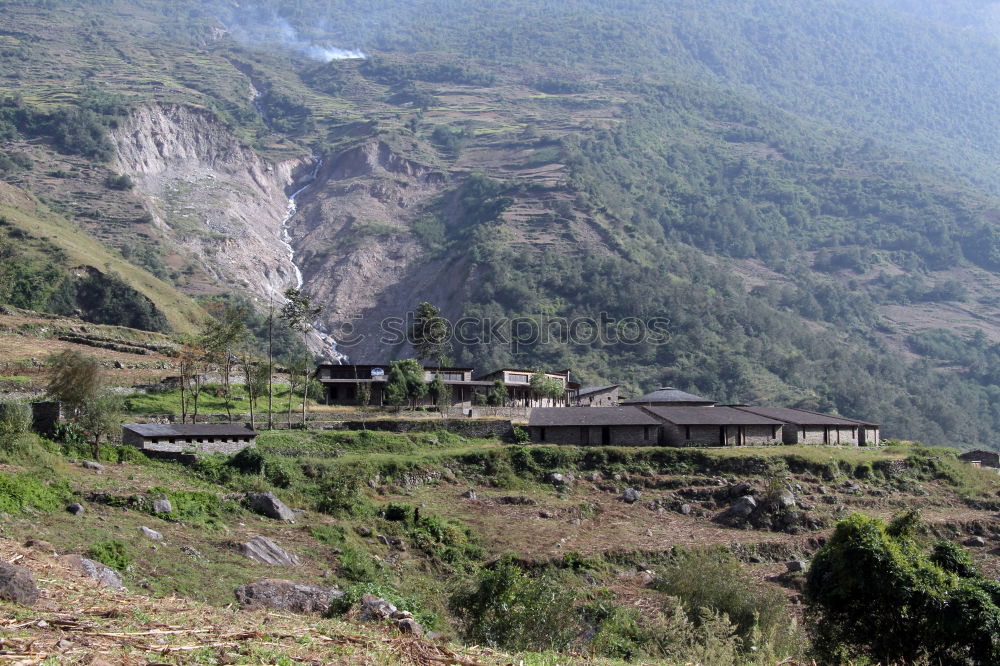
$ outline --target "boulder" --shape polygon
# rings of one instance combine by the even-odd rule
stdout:
[[[750,484],[746,482],[741,482],[728,488],[728,493],[731,498],[737,498],[752,494],[752,488]]]
[[[82,462],[82,467],[98,472],[104,472],[104,466],[97,462],[86,460]]]
[[[466,499],[475,500],[477,499],[477,495],[474,489],[470,488],[464,493],[461,496]]]
[[[157,531],[152,529],[145,526],[140,526],[139,531],[145,536],[153,540],[157,540],[158,541],[163,539],[163,535]]]
[[[412,618],[403,618],[396,621],[397,628],[401,633],[413,635],[419,638],[423,636],[423,627]]]
[[[103,564],[89,559],[77,554],[68,554],[60,557],[59,561],[66,566],[96,581],[99,585],[115,589],[120,589],[124,588],[122,579],[119,573]]]
[[[622,494],[620,498],[627,503],[632,504],[638,501],[641,497],[641,492],[633,488],[627,488]]]
[[[679,512],[685,515],[690,515],[692,512],[692,508],[690,504],[684,503],[679,508]]]
[[[727,509],[717,516],[716,520],[724,524],[732,526],[742,526],[746,521],[757,508],[757,503],[755,499],[749,495],[741,498],[735,502]]]
[[[247,503],[250,509],[262,515],[275,519],[285,521],[294,521],[296,514],[290,509],[271,492],[265,492],[263,493],[251,493],[247,495]]]
[[[963,542],[963,545],[973,547],[986,547],[986,542],[984,538],[980,536],[973,536]]]
[[[242,609],[255,609],[266,608],[304,614],[326,614],[332,602],[345,594],[336,587],[320,587],[296,583],[281,579],[266,579],[240,586],[233,591]]]
[[[70,513],[74,515],[81,515],[86,511],[83,505],[79,503],[72,503],[66,506],[66,510]]]
[[[159,513],[168,514],[172,512],[172,506],[169,500],[164,498],[153,501],[153,513]]]
[[[238,546],[238,551],[247,558],[263,563],[276,566],[294,566],[299,564],[299,557],[285,550],[266,537],[258,536]]]
[[[792,492],[785,490],[780,493],[777,498],[777,503],[779,507],[792,508],[796,506],[796,501]]]
[[[544,481],[558,488],[573,484],[575,481],[575,477],[570,473],[565,474],[553,472],[546,475]]]
[[[366,621],[379,621],[389,619],[399,611],[394,605],[383,599],[369,593],[364,593],[359,603],[359,619]]]
[[[31,606],[37,601],[38,591],[34,576],[28,569],[0,562],[0,599],[8,601],[25,606]]]
[[[798,572],[805,571],[807,567],[807,562],[803,561],[790,561],[785,563],[788,572]]]
[[[602,475],[598,472],[590,472],[584,477],[588,482],[596,483],[602,481],[603,479]]]

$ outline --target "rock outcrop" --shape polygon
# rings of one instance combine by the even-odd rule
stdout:
[[[95,581],[100,585],[114,589],[123,589],[123,582],[119,573],[103,564],[89,559],[77,554],[62,555],[59,560],[62,564]]]
[[[238,551],[247,558],[263,563],[275,566],[296,566],[300,563],[298,557],[284,549],[267,537],[258,536],[238,546]]]
[[[255,609],[266,608],[304,614],[326,614],[329,610],[330,605],[345,593],[335,587],[321,587],[297,583],[282,579],[266,579],[237,587],[234,591],[237,600],[243,609]]]
[[[38,600],[38,590],[33,574],[27,569],[6,563],[0,561],[0,599],[8,601],[25,606],[31,606]]]

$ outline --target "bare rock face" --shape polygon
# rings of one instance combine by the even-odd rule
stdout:
[[[262,493],[250,493],[247,497],[247,503],[252,510],[260,514],[277,520],[288,521],[292,521],[296,518],[296,514],[271,492],[266,492]]]
[[[245,543],[239,545],[238,550],[241,554],[250,559],[263,563],[276,566],[297,566],[300,562],[297,556],[285,550],[266,537],[258,536]]]
[[[282,579],[265,579],[260,581],[237,587],[234,591],[237,600],[243,609],[253,609],[266,608],[304,614],[326,614],[332,602],[345,594],[336,587],[320,587],[296,583]]]
[[[0,599],[13,602],[20,605],[31,606],[37,601],[38,591],[34,576],[28,569],[0,562]]]
[[[114,589],[120,589],[124,588],[122,579],[119,573],[103,564],[94,561],[77,554],[68,554],[60,557],[59,561],[83,575],[92,579],[102,586]]]
[[[168,514],[172,512],[172,508],[171,504],[169,500],[164,498],[153,501],[153,513],[161,513]]]
[[[294,169],[301,171],[308,159],[294,160],[278,165],[271,164],[246,147],[209,111],[181,105],[164,104],[140,107],[110,135],[117,149],[116,169],[132,175],[138,193],[144,194],[146,209],[157,225],[179,246],[200,259],[204,272],[229,284],[247,286],[252,293],[266,297],[297,285],[297,276],[281,238],[281,223],[287,214],[288,196],[286,189],[292,186]]]

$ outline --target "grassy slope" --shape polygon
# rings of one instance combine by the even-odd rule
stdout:
[[[322,660],[365,658],[384,664],[383,648],[397,650],[401,644],[391,637],[375,638],[365,647],[337,635],[371,633],[332,620],[303,622],[278,613],[281,629],[241,638],[235,636],[263,616],[220,609],[232,603],[232,587],[265,577],[285,577],[312,584],[336,584],[346,589],[360,582],[402,596],[419,618],[446,636],[457,637],[457,626],[446,610],[445,598],[476,566],[508,550],[526,562],[562,564],[568,552],[585,562],[596,590],[608,587],[619,606],[643,599],[642,608],[655,608],[659,597],[635,575],[667,557],[672,547],[722,546],[739,556],[750,575],[788,595],[788,613],[799,614],[794,589],[782,575],[785,560],[807,558],[836,519],[854,510],[886,517],[907,508],[920,508],[933,533],[958,541],[971,532],[997,539],[1000,528],[993,512],[1000,476],[960,464],[945,450],[924,450],[900,444],[877,450],[806,447],[694,450],[549,447],[512,447],[488,440],[465,440],[446,433],[411,434],[312,431],[263,434],[259,442],[269,470],[263,475],[234,473],[221,485],[173,463],[107,463],[98,474],[24,443],[0,465],[0,480],[26,479],[18,496],[29,504],[5,522],[0,552],[24,554],[29,565],[45,568],[43,587],[53,602],[20,618],[69,617],[102,630],[129,625],[134,633],[165,622],[153,598],[131,595],[128,613],[105,618],[70,610],[81,587],[46,558],[12,545],[30,538],[44,538],[59,552],[85,552],[94,544],[113,539],[122,541],[133,562],[125,571],[126,586],[160,600],[178,616],[166,622],[181,632],[160,645],[203,645],[186,633],[200,617],[203,625],[240,627],[221,632],[241,663],[264,658],[257,651],[262,640],[275,650],[269,657],[315,655]],[[827,527],[798,534],[725,528],[708,519],[720,510],[696,494],[719,487],[719,478],[747,481],[762,491],[773,477],[798,486],[794,493]],[[481,553],[446,561],[435,556],[412,526],[378,517],[389,503],[420,508],[422,516],[470,529]],[[336,518],[317,511],[322,481],[356,475],[366,481],[354,497],[355,514]],[[283,524],[250,513],[237,503],[244,491],[274,489],[290,506],[306,509],[295,524]],[[235,553],[235,545],[262,534],[301,557],[300,567],[279,570],[254,563]],[[55,649],[53,632],[21,624],[13,639],[38,638],[38,652]],[[178,514],[169,520],[152,514],[140,498],[170,497]],[[549,471],[573,472],[581,481],[560,492],[542,480]],[[974,552],[977,563],[991,573],[999,567],[994,550]],[[642,501],[628,506],[617,498],[626,485],[642,490]],[[64,501],[83,501],[87,513],[75,517],[61,510]],[[164,541],[153,543],[139,533],[143,524],[163,533]],[[377,533],[402,538],[403,550],[380,544]],[[695,508],[690,516],[671,508],[679,496]],[[909,470],[890,476],[888,463],[908,460]],[[527,655],[526,663],[555,663],[555,656]],[[121,641],[100,644],[112,650],[129,650]],[[0,501],[10,501],[10,486],[0,485]],[[121,597],[101,592],[99,607]],[[581,477],[596,470],[604,480],[588,482]],[[460,495],[471,486],[479,495],[470,501]],[[74,647],[78,659],[94,648]],[[649,509],[648,501],[662,502],[665,509]],[[524,503],[510,504],[510,496],[524,498]],[[486,664],[494,657],[476,652]],[[861,489],[844,489],[849,480]],[[984,503],[976,510],[965,501]]]
[[[204,313],[196,303],[170,285],[116,255],[90,236],[23,192],[0,182],[0,214],[30,235],[40,236],[65,252],[68,258],[67,268],[84,265],[93,266],[102,272],[113,271],[119,273],[126,282],[151,300],[164,315],[174,331],[180,333],[192,333],[196,322],[204,317]]]

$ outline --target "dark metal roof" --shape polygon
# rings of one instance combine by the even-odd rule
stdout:
[[[326,363],[319,363],[316,368],[333,367],[362,368],[383,368],[388,369],[390,361],[379,364],[348,364]],[[475,368],[465,367],[461,367],[441,366],[440,371],[459,371],[472,372]],[[421,365],[425,371],[436,371],[440,368],[436,366]]]
[[[645,425],[656,426],[660,422],[636,407],[555,407],[553,408],[534,408],[531,412],[528,425],[537,427],[556,426],[584,426]]]
[[[734,408],[747,412],[782,421],[789,424],[807,426],[811,425],[822,426],[846,426],[850,427],[867,426],[876,426],[876,424],[811,411],[797,408],[773,407],[740,406]]]
[[[633,405],[648,404],[691,403],[698,403],[706,405],[714,405],[715,401],[670,387],[663,387],[657,390],[639,397],[622,401],[622,404]]]
[[[650,414],[676,425],[774,425],[778,426],[783,425],[781,421],[750,413],[729,407],[671,406],[652,406],[643,408]]]
[[[145,437],[180,437],[203,436],[209,437],[226,436],[256,436],[256,432],[240,425],[228,423],[224,424],[123,424],[123,429],[131,431]]]
[[[618,385],[608,385],[604,386],[595,386],[583,388],[580,389],[578,395],[581,396],[588,395],[592,393],[597,393],[617,388],[620,386]]]

